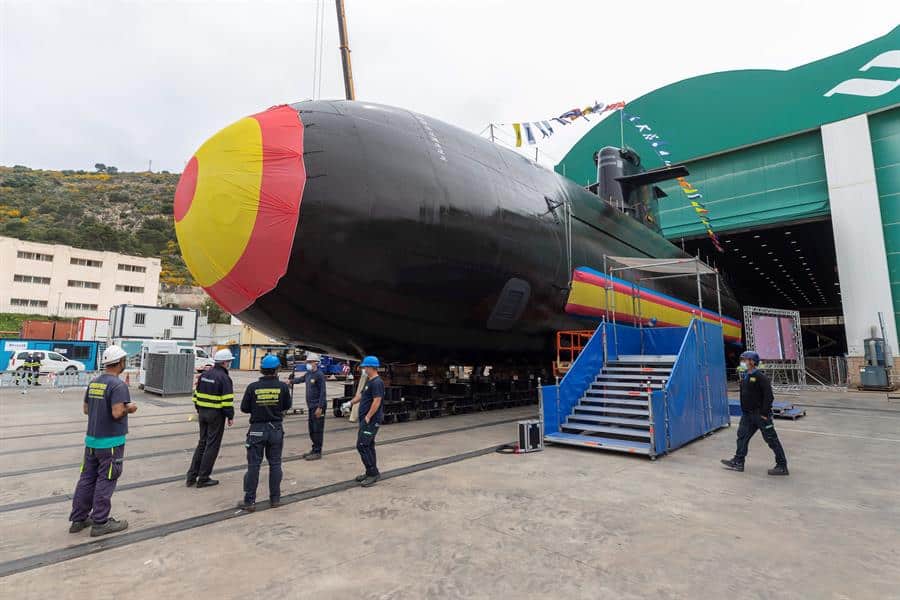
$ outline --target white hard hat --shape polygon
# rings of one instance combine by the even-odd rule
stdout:
[[[127,352],[119,346],[115,345],[109,345],[104,351],[101,360],[101,364],[104,366],[115,363],[121,360],[122,358],[127,356]]]
[[[214,361],[218,363],[222,362],[233,361],[234,357],[229,349],[223,349],[217,351],[214,356]]]
[[[306,361],[309,362],[313,361],[318,362],[320,361],[320,355],[314,352],[307,352],[306,357]]]

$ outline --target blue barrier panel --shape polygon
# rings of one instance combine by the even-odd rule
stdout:
[[[559,386],[555,385],[541,386],[542,402],[541,408],[544,424],[544,435],[554,434],[559,432],[559,394]]]
[[[545,418],[545,433],[551,433],[559,430],[559,425],[572,412],[574,407],[600,371],[603,366],[604,357],[603,348],[606,324],[602,322],[575,360],[561,381],[557,390],[548,391],[545,400],[544,412]],[[548,402],[548,398],[552,398],[552,402]],[[546,386],[553,388],[557,386]]]
[[[729,423],[725,376],[724,345],[721,326],[694,319],[690,325],[684,338],[666,388],[665,412],[654,416],[654,426],[663,430],[666,426],[664,417],[668,417],[668,450],[673,450],[692,440]]]
[[[669,438],[668,425],[666,417],[665,391],[661,390],[657,390],[651,393],[650,403],[652,419],[651,424],[651,431],[653,442],[654,450],[657,455],[663,454],[667,451]]]
[[[643,328],[644,348],[644,354],[653,355],[674,355],[678,353],[688,328],[684,327],[654,327],[654,328]]]

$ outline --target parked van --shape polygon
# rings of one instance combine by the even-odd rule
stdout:
[[[182,347],[180,350],[181,353],[190,353],[194,354],[195,360],[195,371],[199,373],[215,365],[213,360],[206,351],[198,347],[192,347],[188,348]]]
[[[41,364],[40,369],[40,373],[65,373],[70,374],[78,372],[85,371],[85,366],[82,362],[69,359],[59,353],[50,351],[33,350],[31,351],[23,351],[13,355],[10,359],[8,369],[18,371],[24,371],[23,362],[27,361],[29,354],[35,354],[40,360]]]

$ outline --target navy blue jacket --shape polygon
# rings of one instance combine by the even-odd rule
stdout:
[[[198,409],[203,408],[222,410],[226,418],[233,419],[234,414],[233,402],[234,398],[232,381],[227,370],[219,365],[215,366],[203,372],[199,378],[194,395],[194,403]]]
[[[326,387],[326,380],[322,370],[317,368],[315,371],[308,371],[305,378],[306,394],[307,405],[311,413],[317,408],[321,408],[323,412],[327,410]]]
[[[289,410],[292,406],[292,401],[288,385],[278,380],[277,376],[262,376],[258,381],[251,383],[245,390],[240,407],[242,412],[250,414],[250,423],[271,422],[283,422],[283,412]]]

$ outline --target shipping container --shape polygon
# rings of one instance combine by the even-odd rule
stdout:
[[[72,340],[77,339],[77,326],[76,322],[67,320],[58,320],[54,321],[44,320],[27,320],[22,323],[21,338],[25,339],[62,340]]]

